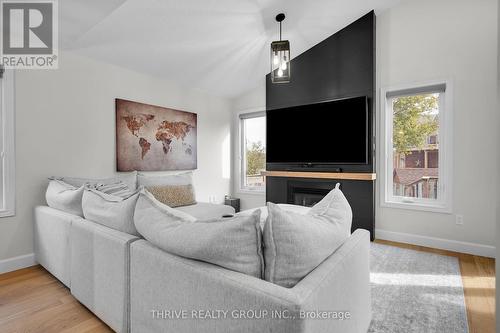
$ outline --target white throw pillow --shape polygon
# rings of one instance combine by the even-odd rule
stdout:
[[[262,278],[263,262],[261,238],[261,231],[259,225],[259,211],[249,216],[239,216],[235,217],[209,220],[197,220],[193,217],[185,213],[162,204],[144,189],[140,194],[137,203],[134,218],[136,228],[143,237],[156,246],[170,253],[188,258],[204,261],[259,278]]]
[[[352,221],[352,212],[349,204],[337,184],[335,188],[309,211],[305,214],[285,210],[274,204],[268,202],[268,217],[263,231],[265,266],[265,280],[286,287],[291,288],[319,265],[334,252],[349,237]]]
[[[166,174],[152,174],[138,173],[138,186],[141,187],[162,186],[169,185],[192,185],[193,181],[192,180],[192,172],[180,172],[182,173]]]
[[[94,185],[88,185],[88,187],[104,193],[109,194],[116,196],[118,196],[125,199],[133,195],[138,191],[134,190],[131,190],[128,185],[124,182],[122,181],[117,181],[119,182],[107,184],[99,183],[98,183]]]
[[[126,173],[119,173],[116,177],[102,178],[98,178],[96,179],[92,178],[70,177],[53,177],[50,179],[57,179],[65,182],[74,186],[79,187],[83,185],[104,185],[116,183],[122,181],[127,184],[130,190],[136,191],[137,187],[137,171]]]
[[[59,180],[50,180],[46,192],[46,199],[48,206],[74,215],[83,216],[82,205],[82,197],[84,190],[84,186],[76,187],[72,185]]]
[[[83,216],[87,219],[119,231],[134,235],[139,235],[134,225],[133,216],[137,200],[139,196],[138,192],[131,196],[125,199],[121,197],[108,194],[92,189],[86,189],[83,194],[82,204],[83,212]]]

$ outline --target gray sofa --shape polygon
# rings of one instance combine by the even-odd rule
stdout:
[[[294,287],[289,289],[249,276],[206,263],[175,256],[157,248],[145,240],[45,206],[35,207],[35,249],[37,261],[68,287],[77,299],[117,332],[292,332],[333,332],[352,333],[366,332],[371,319],[369,277],[369,233],[358,229],[339,249]],[[225,316],[209,319],[197,319],[192,315],[207,310],[227,311]],[[341,320],[310,318],[319,315],[332,315],[334,311],[349,311],[350,319]],[[175,313],[178,317],[184,310],[185,318],[167,318]],[[260,318],[243,318],[251,316]]]
[[[35,250],[36,261],[67,286],[73,295],[78,300],[114,330],[118,332],[129,332],[129,294],[130,244],[140,238],[98,224],[74,215],[68,214],[49,207],[41,206],[35,208],[35,222],[34,226]]]

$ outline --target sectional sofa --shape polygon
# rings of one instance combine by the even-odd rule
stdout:
[[[356,230],[347,241],[319,266],[292,288],[285,288],[260,279],[207,263],[177,256],[163,251],[142,238],[112,229],[84,218],[45,206],[35,207],[35,221],[34,226],[36,260],[52,274],[68,287],[74,296],[78,300],[115,331],[144,333],[151,332],[315,332],[366,332],[371,318],[369,278],[369,233],[364,230]],[[235,214],[230,206],[207,204],[198,204],[192,207],[183,207],[184,211],[197,217],[219,217],[226,214]],[[339,319],[337,312],[348,313],[348,318]]]

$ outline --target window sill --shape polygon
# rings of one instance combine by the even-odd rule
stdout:
[[[0,210],[0,218],[7,217],[11,217],[15,216],[15,211],[13,210]]]
[[[450,207],[442,204],[435,204],[429,203],[417,202],[409,203],[411,202],[391,201],[386,201],[379,204],[384,208],[392,208],[409,210],[420,211],[439,213],[446,214],[452,214],[452,211]]]
[[[237,191],[237,193],[242,194],[260,195],[264,195],[266,194],[266,190],[264,189],[254,189],[242,188]]]

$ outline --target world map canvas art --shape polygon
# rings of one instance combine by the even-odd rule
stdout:
[[[197,168],[197,114],[120,99],[116,99],[116,131],[117,171],[155,171],[178,170],[191,170]]]

